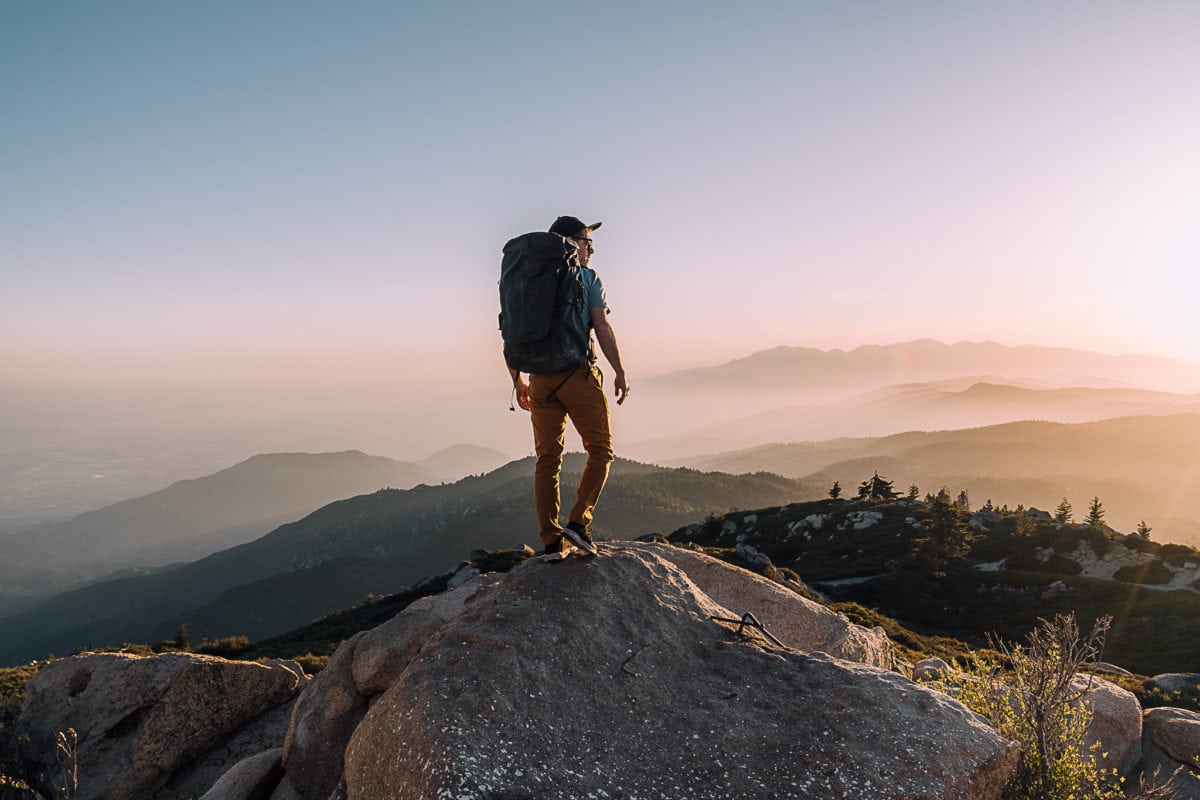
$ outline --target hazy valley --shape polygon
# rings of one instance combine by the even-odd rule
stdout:
[[[819,499],[836,480],[849,490],[875,471],[924,492],[967,491],[973,503],[1052,508],[1065,496],[1081,511],[1093,496],[1103,499],[1111,526],[1125,532],[1145,520],[1159,542],[1200,542],[1200,518],[1191,501],[1200,489],[1198,396],[1177,391],[1200,383],[1200,368],[1145,356],[1114,357],[1048,348],[1013,348],[987,343],[942,344],[924,340],[848,352],[779,348],[715,367],[675,373],[641,383],[637,403],[617,412],[618,434],[628,440],[647,428],[661,435],[618,446],[618,453],[679,470],[619,460],[595,526],[598,534],[619,539],[666,531],[728,509]],[[63,521],[0,535],[0,610],[6,657],[25,658],[91,644],[163,637],[183,623],[205,636],[272,635],[372,594],[387,593],[449,568],[470,550],[538,543],[530,531],[530,460],[511,462],[491,447],[458,446],[409,463],[358,452],[264,455]],[[812,400],[801,405],[771,405],[780,397]],[[8,491],[22,483],[8,470]],[[707,424],[690,428],[698,414]]]
[[[530,451],[528,423],[511,412],[504,378],[486,370],[437,394],[412,393],[402,381],[382,381],[354,389],[311,378],[264,385],[187,385],[174,388],[0,388],[0,532],[14,532],[41,521],[67,522],[77,515],[155,492],[174,482],[211,474],[258,453],[359,451],[390,456],[445,482],[490,470]],[[714,366],[637,378],[637,398],[613,416],[618,454],[653,464],[774,443],[888,435],[911,430],[945,430],[1027,420],[1082,422],[1117,416],[1196,412],[1200,366],[1147,356],[1109,356],[1059,348],[1005,346],[984,342],[943,343],[921,340],[845,351],[780,347]],[[474,443],[447,464],[445,442]],[[413,459],[413,451],[435,454]]]

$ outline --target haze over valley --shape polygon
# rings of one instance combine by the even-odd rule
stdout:
[[[162,489],[174,481],[201,477],[261,453],[363,451],[424,468],[424,482],[449,481],[494,468],[531,451],[527,419],[509,410],[504,374],[488,372],[457,384],[414,392],[392,382],[341,385],[335,376],[317,389],[304,383],[245,387],[188,385],[172,389],[0,388],[0,532],[13,532],[43,521],[65,522],[79,514]],[[658,464],[772,443],[886,435],[911,430],[945,430],[1027,420],[1082,422],[1122,416],[1195,412],[1200,405],[1200,365],[1148,356],[1115,357],[1075,350],[962,342],[954,345],[922,340],[846,351],[780,347],[707,368],[667,373],[638,382],[637,401],[614,412],[614,435],[619,455]]]
[[[1128,532],[1145,520],[1157,541],[1200,544],[1200,517],[1191,499],[1200,495],[1200,400],[1182,391],[1200,372],[1192,365],[1145,357],[1116,358],[1075,351],[922,341],[848,352],[779,348],[708,369],[674,373],[643,382],[638,402],[616,412],[618,460],[596,526],[598,535],[622,538],[670,530],[735,506],[742,508],[821,499],[836,480],[850,493],[874,472],[924,493],[967,491],[973,503],[1051,508],[1066,496],[1081,513],[1093,496],[1102,497],[1113,529]],[[457,445],[411,462],[356,451],[262,454],[61,520],[12,529],[0,536],[0,617],[12,618],[12,641],[29,643],[23,654],[95,640],[164,636],[182,615],[216,635],[270,635],[370,594],[391,591],[450,567],[470,548],[537,545],[529,497],[532,463],[482,445]],[[161,438],[156,462],[111,453],[112,487],[149,482],[196,462],[183,429],[149,418],[125,417],[121,430],[135,440]],[[39,496],[53,497],[56,508],[82,502],[69,479],[56,483],[53,461],[35,470],[8,470],[8,491],[23,489],[26,516]],[[212,417],[201,458],[269,439]],[[321,432],[321,415],[299,419],[296,437],[335,438],[343,419]],[[280,593],[309,599],[270,613],[262,603]],[[523,439],[528,421],[505,410],[496,417]],[[60,438],[60,457],[86,463],[88,451]],[[369,440],[374,417],[355,416],[356,441]],[[238,608],[261,607],[251,629]],[[659,436],[630,442],[639,430]],[[392,417],[417,413],[389,408]],[[442,435],[463,433],[453,424]],[[431,416],[426,435],[440,423]]]

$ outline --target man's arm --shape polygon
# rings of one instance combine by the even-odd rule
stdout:
[[[617,405],[622,404],[629,391],[624,370],[622,365],[616,336],[607,318],[607,309],[603,307],[598,307],[591,310],[592,327],[595,332],[597,341],[603,354],[615,371],[614,386],[614,394],[617,398]]]

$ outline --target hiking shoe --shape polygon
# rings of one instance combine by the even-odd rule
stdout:
[[[594,555],[598,552],[594,544],[591,536],[585,527],[575,522],[569,522],[566,528],[563,529],[564,537],[577,547],[589,554]]]
[[[560,561],[567,557],[573,549],[572,545],[561,537],[558,541],[551,545],[546,545],[542,553],[546,561]]]

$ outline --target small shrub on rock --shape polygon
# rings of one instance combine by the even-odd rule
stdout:
[[[306,674],[312,676],[324,669],[330,659],[330,655],[318,655],[308,652],[303,655],[295,656],[292,660],[299,664]]]
[[[986,717],[1001,734],[1022,744],[1022,753],[1018,768],[1004,789],[1004,800],[1117,800],[1123,797],[1122,780],[1114,771],[1107,771],[1100,766],[1101,742],[1087,748],[1082,742],[1093,712],[1083,698],[1089,687],[1076,679],[1077,673],[1098,661],[1111,618],[1100,618],[1088,635],[1082,637],[1073,615],[1057,615],[1053,621],[1042,620],[1040,626],[1029,634],[1026,645],[1011,645],[989,636],[992,652],[972,653],[965,670],[949,678],[951,685],[942,686],[972,710]]]
[[[195,648],[195,652],[230,659],[235,659],[242,655],[249,647],[250,643],[248,637],[241,635],[214,640],[205,640]]]

